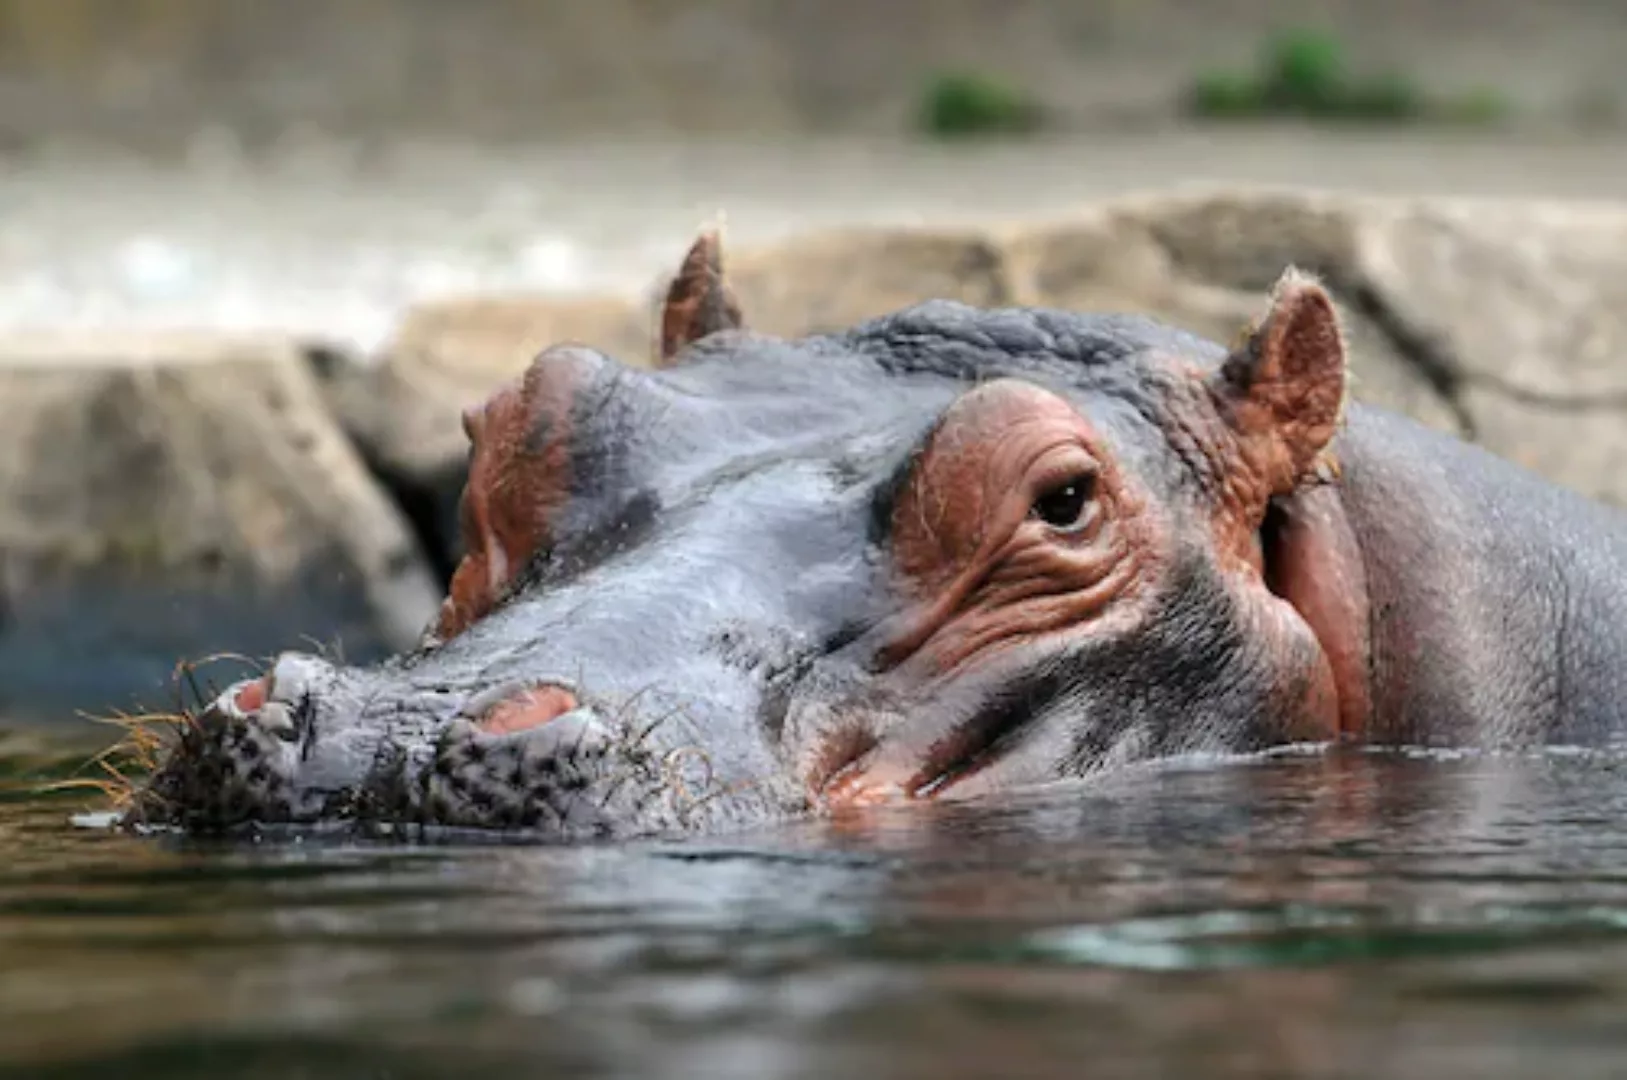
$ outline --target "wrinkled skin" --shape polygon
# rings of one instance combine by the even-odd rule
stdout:
[[[662,321],[660,368],[640,371],[584,347],[556,346],[466,420],[473,450],[463,505],[465,557],[421,649],[371,669],[338,667],[311,655],[285,654],[265,678],[229,688],[137,797],[130,818],[213,832],[256,823],[358,822],[520,829],[562,839],[725,827],[876,802],[962,796],[1083,775],[1134,760],[1194,751],[1245,751],[1287,741],[1599,741],[1618,731],[1627,611],[1627,545],[1620,517],[1403,419],[1345,403],[1345,351],[1332,301],[1313,280],[1285,274],[1264,320],[1230,351],[1146,319],[927,303],[839,334],[787,341],[749,334],[723,279],[715,237],[702,237],[675,280]]]

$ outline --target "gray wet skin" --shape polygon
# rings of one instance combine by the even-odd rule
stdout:
[[[1260,612],[1278,601],[1243,591],[1214,547],[1217,482],[1185,424],[1171,422],[1180,379],[1220,369],[1228,350],[1145,319],[1030,310],[983,311],[936,301],[836,334],[786,341],[731,331],[701,337],[672,368],[641,371],[584,348],[554,349],[540,360],[575,373],[570,429],[571,492],[547,549],[536,554],[499,608],[447,641],[365,670],[289,653],[274,666],[264,707],[242,711],[227,691],[137,799],[131,819],[169,822],[204,832],[260,823],[364,822],[516,829],[564,839],[727,828],[828,809],[826,781],[866,761],[913,758],[912,793],[951,797],[1087,774],[1126,761],[1192,751],[1246,751],[1298,736],[1284,692],[1310,661],[1293,649],[1259,645]],[[1600,740],[1619,732],[1627,642],[1627,543],[1622,518],[1472,448],[1385,413],[1351,404],[1335,442],[1340,477],[1322,490],[1349,513],[1370,600],[1370,654],[1359,676],[1377,711],[1368,738],[1428,742]],[[1087,624],[927,679],[886,651],[907,609],[898,584],[892,513],[922,447],[951,404],[998,377],[1050,389],[1085,417],[1120,471],[1147,495],[1158,558],[1148,560],[1134,602],[1110,603]],[[580,705],[546,725],[489,735],[472,722],[492,703],[535,684],[571,689]]]

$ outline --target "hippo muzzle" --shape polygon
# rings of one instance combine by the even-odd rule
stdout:
[[[562,565],[538,567],[469,625],[451,628],[440,618],[420,649],[374,667],[348,667],[305,653],[284,653],[263,677],[229,687],[204,710],[140,800],[144,816],[204,832],[257,823],[387,822],[436,827],[514,829],[570,839],[692,828],[734,820],[761,820],[806,810],[808,800],[785,767],[772,729],[811,661],[842,636],[843,618],[863,610],[870,582],[853,535],[862,535],[865,492],[839,490],[822,466],[803,460],[767,459],[730,477],[728,498],[713,498],[706,485],[668,492],[658,511],[638,497],[604,518],[591,543],[557,555]],[[601,541],[626,536],[625,547]]]
[[[157,782],[141,796],[149,814],[195,831],[222,832],[253,822],[299,824],[342,821],[532,831],[568,839],[613,835],[627,827],[686,826],[713,793],[710,766],[695,764],[665,740],[655,741],[655,724],[608,701],[587,699],[565,680],[535,679],[502,681],[479,689],[403,682],[398,673],[340,668],[316,656],[286,653],[265,677],[232,685],[204,710]]]
[[[799,809],[797,798],[757,730],[774,661],[760,646],[747,655],[748,631],[692,634],[699,610],[685,619],[686,593],[702,596],[702,584],[690,585],[681,564],[697,567],[699,554],[691,548],[552,597],[531,597],[493,613],[457,639],[372,668],[345,667],[303,652],[283,654],[263,677],[229,686],[203,711],[140,801],[147,816],[198,831],[223,831],[252,822],[304,824],[334,821],[530,831],[562,839],[698,827],[733,817],[770,818]],[[617,595],[644,597],[637,607],[613,602]],[[602,620],[583,613],[603,604],[611,610]]]

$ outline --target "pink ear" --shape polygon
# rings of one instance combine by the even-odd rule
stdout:
[[[1313,475],[1340,422],[1346,390],[1346,348],[1333,298],[1314,278],[1290,268],[1273,288],[1270,310],[1262,324],[1233,350],[1214,377],[1214,389],[1230,425],[1265,468],[1265,478],[1273,494],[1287,494]]]
[[[691,246],[665,297],[661,318],[659,366],[668,366],[689,345],[713,333],[743,327],[743,320],[740,308],[723,276],[721,241],[716,231],[710,230],[701,234]]]

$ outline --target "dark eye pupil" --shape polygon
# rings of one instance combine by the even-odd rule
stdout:
[[[1032,512],[1035,517],[1052,527],[1065,528],[1075,525],[1083,513],[1091,494],[1091,485],[1089,477],[1080,477],[1048,491],[1035,500]]]

